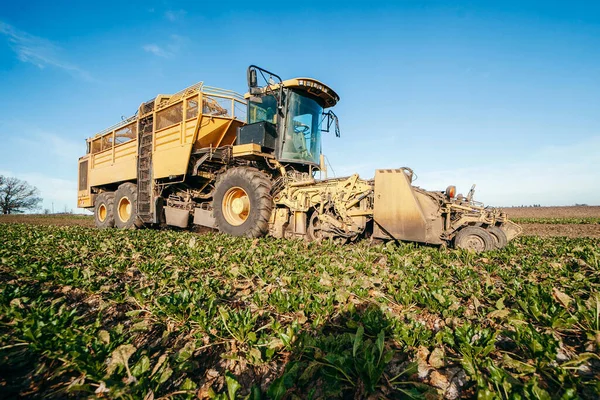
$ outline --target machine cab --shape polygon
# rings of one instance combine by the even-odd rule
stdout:
[[[252,65],[248,70],[249,92],[245,96],[248,101],[248,125],[239,129],[237,144],[256,143],[273,152],[278,161],[296,165],[297,167],[308,166],[319,166],[320,162],[322,132],[327,132],[334,122],[336,133],[339,137],[337,118],[331,111],[325,112],[325,109],[332,107],[339,101],[339,97],[333,90],[317,80],[306,78],[299,78],[282,81],[278,76]],[[267,84],[260,88],[257,83],[257,72],[262,75]],[[275,83],[273,78],[277,78],[279,82]]]

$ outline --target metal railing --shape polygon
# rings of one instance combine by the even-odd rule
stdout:
[[[118,123],[111,126],[103,130],[94,135],[93,137],[101,136],[112,131],[117,130],[117,129],[129,124],[137,119],[137,115],[134,115],[130,117],[123,120]]]
[[[235,113],[236,103],[246,106],[247,102],[240,93],[230,90],[204,85],[203,80],[182,90],[170,96],[167,101],[154,105],[154,111],[158,111],[167,107],[186,97],[199,93],[209,96],[231,100],[231,117],[236,118]],[[103,136],[104,135],[120,128],[134,121],[139,117],[136,114],[95,134],[93,137]],[[146,104],[154,100],[152,99],[145,103]]]

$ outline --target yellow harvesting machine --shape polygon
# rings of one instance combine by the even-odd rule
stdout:
[[[409,168],[376,170],[373,180],[362,179],[356,174],[349,177],[328,179],[321,147],[321,133],[332,131],[339,137],[338,119],[331,109],[340,100],[336,92],[323,83],[311,78],[282,79],[275,74],[256,66],[250,66],[247,73],[249,92],[243,95],[199,83],[172,95],[162,95],[141,104],[135,115],[87,139],[87,154],[79,159],[78,206],[93,210],[98,228],[132,228],[166,226],[186,228],[196,225],[209,227],[233,235],[253,237],[268,235],[283,238],[304,238],[310,240],[336,239],[350,241],[365,237],[453,246],[478,251],[500,248],[521,232],[521,228],[509,220],[501,210],[487,208],[473,200],[473,187],[467,196],[457,195],[455,187],[450,186],[444,191],[427,191],[412,185],[413,173]]]

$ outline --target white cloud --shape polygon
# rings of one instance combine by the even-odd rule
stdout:
[[[26,32],[18,30],[11,25],[0,20],[0,33],[6,37],[13,51],[21,62],[29,63],[34,65],[41,69],[48,67],[52,67],[64,70],[74,76],[87,80],[92,79],[89,73],[76,65],[66,61],[61,54],[62,49],[50,40],[32,35]]]
[[[169,36],[169,42],[159,44],[153,43],[147,44],[141,47],[143,50],[159,57],[169,58],[173,56],[178,53],[187,40],[187,37],[182,36],[174,34]]]
[[[570,145],[541,147],[523,160],[515,161],[492,160],[475,168],[461,168],[459,159],[451,160],[448,167],[443,170],[416,170],[417,179],[414,184],[428,190],[443,190],[450,184],[456,185],[459,192],[466,194],[473,183],[477,183],[475,199],[483,202],[487,205],[502,206],[513,206],[539,204],[547,206],[556,205],[572,205],[576,203],[584,203],[592,205],[600,205],[600,158],[597,153],[600,148],[600,135]],[[389,160],[379,160],[371,162],[334,167],[337,176],[344,176],[356,172],[365,178],[373,177],[376,168],[398,168],[403,163],[395,161],[391,166]]]
[[[180,9],[178,10],[169,10],[165,12],[165,18],[171,22],[176,22],[176,21],[184,18],[187,13],[185,10]]]
[[[49,133],[42,134],[40,133],[36,135],[41,142],[46,142],[53,153],[58,157],[70,163],[84,155],[85,148],[83,140],[76,142],[65,139],[55,134]]]
[[[458,168],[441,171],[430,171],[420,174],[419,184],[428,189],[443,189],[449,184],[456,184],[460,191],[467,192],[473,182],[477,184],[476,198],[490,205],[513,206],[537,204],[546,205],[572,205],[576,203],[600,205],[600,190],[597,184],[600,180],[600,158],[597,153],[600,148],[600,135],[580,142],[560,147],[554,146],[543,147],[522,161],[507,163],[492,163],[475,168]]]
[[[143,46],[143,50],[145,51],[153,54],[160,57],[167,57],[171,56],[171,54],[161,47],[155,44],[148,44]]]
[[[85,150],[85,145],[83,140],[77,142],[63,138],[56,134],[25,126],[20,126],[19,129],[21,136],[14,136],[11,140],[23,149],[27,149],[27,153],[33,153],[38,154],[37,161],[53,165],[63,163],[66,165],[72,165],[74,161],[84,154]]]
[[[20,154],[20,157],[4,162],[0,157],[0,174],[15,177],[26,181],[40,190],[43,201],[42,208],[51,210],[53,205],[56,212],[67,210],[78,213],[84,211],[77,208],[77,161],[79,157],[85,154],[84,140],[76,141],[22,123],[10,125],[10,131],[20,132],[20,135],[7,135],[10,140],[11,153]]]

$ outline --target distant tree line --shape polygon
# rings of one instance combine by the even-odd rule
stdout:
[[[539,204],[534,204],[532,205],[526,205],[516,206],[512,206],[510,207],[521,208],[532,208],[543,207]],[[575,203],[574,206],[583,207],[587,207],[588,205],[589,204],[581,203]]]

